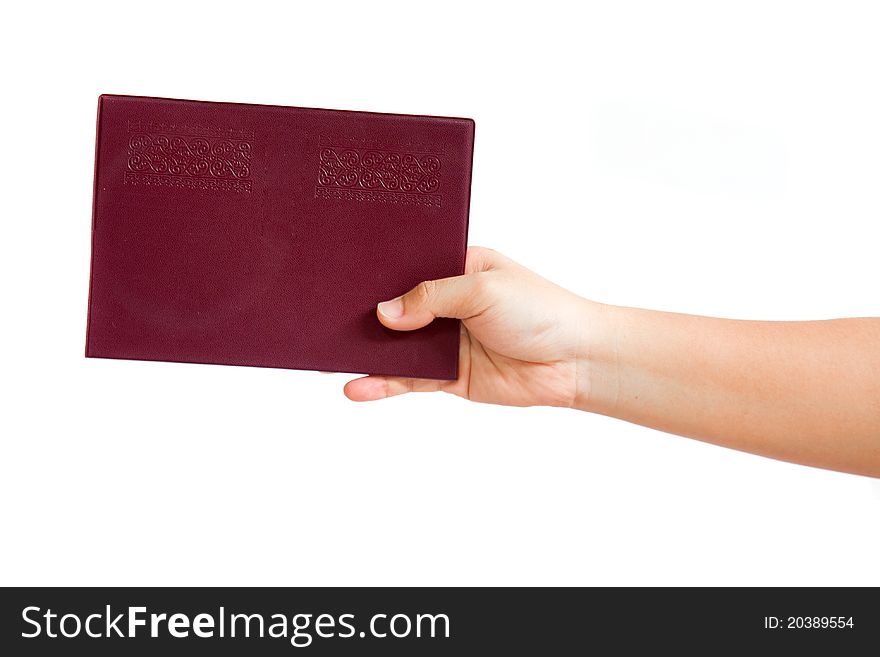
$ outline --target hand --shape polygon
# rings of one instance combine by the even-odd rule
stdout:
[[[368,401],[414,391],[446,391],[474,401],[517,406],[541,405],[564,406],[608,415],[669,432],[797,463],[880,477],[880,317],[798,322],[739,321],[604,305],[585,300],[547,281],[496,252],[481,248],[470,248],[464,276],[425,282],[401,297],[378,304],[377,315],[382,324],[396,330],[417,330],[440,316],[463,320],[458,381],[445,381],[369,376],[348,382],[344,391],[351,400]]]
[[[586,393],[585,379],[588,351],[586,342],[593,316],[600,311],[599,305],[581,298],[553,284],[495,251],[472,246],[467,252],[466,273],[462,276],[424,282],[401,297],[378,304],[378,319],[389,328],[405,331],[420,329],[437,317],[459,318],[463,322],[459,366],[459,379],[447,381],[380,376],[369,376],[350,381],[345,388],[345,394],[354,401],[370,401],[410,392],[444,391],[475,401],[516,406],[544,405],[559,406],[577,406]]]

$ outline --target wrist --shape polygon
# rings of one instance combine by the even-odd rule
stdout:
[[[612,414],[617,403],[620,385],[620,357],[619,340],[620,308],[583,299],[580,310],[582,319],[577,355],[576,374],[577,382],[573,407],[585,411]]]

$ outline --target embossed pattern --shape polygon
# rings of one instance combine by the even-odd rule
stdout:
[[[124,183],[128,185],[137,185],[151,187],[157,187],[227,191],[250,193],[252,189],[251,180],[227,179],[221,179],[206,177],[193,177],[129,172],[125,172]]]
[[[129,133],[163,134],[170,134],[184,136],[202,137],[241,140],[252,140],[255,132],[251,129],[209,125],[197,123],[183,123],[159,121],[129,121],[128,126]]]
[[[137,133],[130,137],[128,147],[128,170],[137,174],[145,174],[228,180],[244,180],[249,178],[252,146],[250,141],[217,138],[195,137],[174,135]],[[172,185],[197,188],[224,188],[196,185]],[[130,176],[126,176],[126,183],[135,179]],[[243,191],[240,185],[236,191]],[[250,190],[249,184],[246,191]]]
[[[412,193],[403,193],[357,189],[346,189],[317,186],[315,190],[315,197],[323,199],[336,200],[375,202],[393,204],[407,204],[434,207],[440,207],[440,196]]]
[[[434,155],[420,155],[387,151],[371,150],[363,151],[328,147],[321,150],[318,182],[321,187],[329,187],[430,195],[436,194],[440,188],[441,160]]]
[[[445,148],[441,143],[414,139],[410,136],[393,138],[386,137],[381,139],[368,136],[353,136],[336,133],[336,134],[319,135],[319,143],[322,148],[328,147],[338,150],[352,149],[360,152],[367,151],[392,151],[400,153],[412,153],[436,155],[441,157],[447,154]],[[138,130],[142,132],[156,132],[149,130]]]

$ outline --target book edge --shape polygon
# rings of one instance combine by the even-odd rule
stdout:
[[[126,94],[101,94],[100,98],[111,98],[145,100],[207,104],[212,105],[231,105],[280,109],[287,109],[316,111],[321,111],[344,114],[357,114],[380,115],[390,117],[398,117],[443,120],[467,123],[471,125],[471,131],[473,132],[474,119],[464,117],[384,112],[365,110],[353,110],[316,107],[309,107],[260,103],[249,103],[234,101],[214,101],[154,96],[145,96]]]
[[[91,329],[93,294],[93,285],[95,250],[95,239],[97,215],[98,183],[101,130],[102,109],[105,93],[98,96],[96,119],[94,168],[93,183],[93,195],[91,229],[91,246],[89,276],[89,284],[85,347],[85,357],[92,357],[91,350]]]

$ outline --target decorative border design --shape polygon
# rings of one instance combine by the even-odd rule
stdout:
[[[240,193],[252,193],[252,181],[248,180],[188,177],[163,174],[128,172],[124,173],[124,183],[128,185],[138,185],[142,186],[225,191],[230,191]]]
[[[191,124],[160,121],[128,121],[128,132],[156,134],[172,134],[186,136],[197,136],[213,138],[241,140],[251,140],[255,137],[253,129],[210,126],[203,124]]]
[[[158,134],[135,133],[130,137],[128,147],[128,169],[133,172],[161,174],[180,176],[244,179],[250,177],[250,164],[252,144],[246,141]]]
[[[441,144],[409,140],[386,139],[382,140],[369,137],[356,137],[337,135],[319,135],[318,142],[320,146],[340,149],[394,151],[421,154],[431,154],[441,156],[447,154],[445,149]]]
[[[359,189],[349,189],[321,186],[316,186],[315,191],[315,198],[331,200],[357,201],[419,205],[430,207],[441,207],[441,195],[430,195],[418,193],[409,193],[367,190]]]
[[[441,161],[437,156],[426,154],[401,153],[392,151],[369,150],[363,151],[326,147],[320,151],[318,183],[321,187],[368,190],[410,194],[436,195],[440,188]]]

